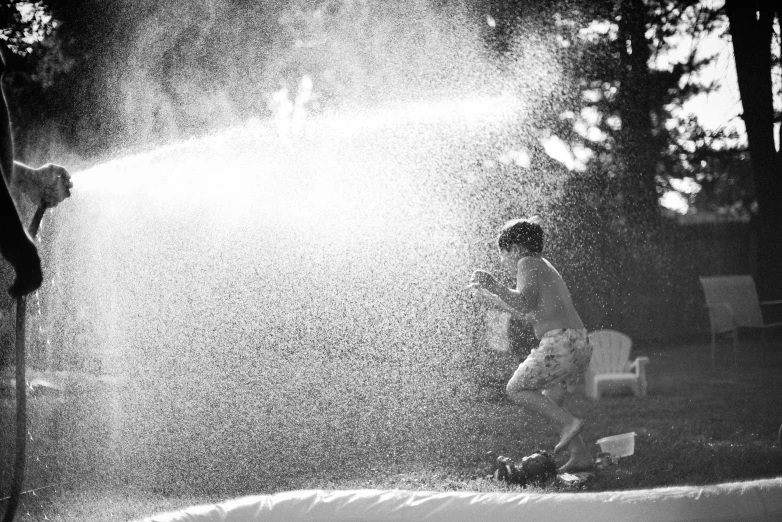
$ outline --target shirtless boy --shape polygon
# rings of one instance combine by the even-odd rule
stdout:
[[[512,400],[526,409],[540,414],[556,424],[560,430],[560,439],[553,452],[557,453],[569,448],[570,459],[559,471],[578,471],[592,468],[593,460],[580,435],[585,422],[561,407],[580,374],[586,370],[592,353],[585,328],[573,305],[569,290],[559,273],[541,254],[543,247],[543,230],[534,220],[518,219],[504,224],[498,239],[499,252],[503,261],[516,275],[516,288],[512,289],[498,283],[494,276],[484,270],[475,270],[468,288],[485,290],[495,295],[511,308],[526,316],[532,325],[540,344],[517,369],[505,388]]]

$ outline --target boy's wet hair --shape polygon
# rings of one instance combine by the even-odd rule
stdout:
[[[498,244],[500,249],[504,251],[510,250],[512,245],[518,244],[535,253],[541,253],[543,248],[543,230],[534,217],[529,219],[517,219],[507,222],[502,228],[498,238]]]

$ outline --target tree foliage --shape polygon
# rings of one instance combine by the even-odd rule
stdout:
[[[731,137],[728,131],[705,130],[694,117],[681,113],[683,104],[693,96],[707,92],[714,87],[698,80],[697,73],[712,62],[713,57],[697,54],[697,46],[686,42],[696,42],[706,35],[725,30],[724,13],[691,0],[568,2],[523,3],[492,0],[485,7],[496,27],[487,39],[500,55],[514,52],[514,38],[527,44],[525,20],[547,25],[551,34],[550,45],[557,48],[556,56],[569,78],[569,94],[561,93],[552,102],[559,112],[542,119],[579,153],[588,159],[589,170],[611,187],[609,191],[622,201],[616,204],[606,201],[625,220],[644,223],[657,212],[657,199],[662,192],[672,189],[670,178],[693,177],[699,182],[707,177],[732,178],[737,169],[715,172],[712,168],[721,168],[731,155],[730,165],[739,163],[746,157],[740,147],[729,146]],[[738,194],[730,190],[717,192],[703,191],[695,202],[706,207],[724,203],[733,204],[747,198],[730,199]],[[691,46],[691,52],[676,60],[667,60],[667,66],[657,65],[660,60],[683,46]],[[536,4],[543,13],[532,17]],[[556,122],[559,115],[571,128]],[[715,151],[714,162],[705,156]],[[751,190],[751,185],[741,184],[745,190]]]
[[[56,37],[57,21],[53,19],[47,6],[42,2],[11,1],[0,4],[0,39],[6,64],[6,94],[12,99],[11,110],[15,121],[20,122],[14,127],[23,144],[26,140],[29,129],[40,127],[46,120],[57,117],[57,112],[46,98],[46,91],[54,88],[70,69],[72,62],[65,56],[60,40]]]
[[[384,98],[416,97],[415,82],[437,84],[436,63],[444,51],[427,46],[427,33],[439,30],[429,17],[434,13],[443,24],[471,26],[460,37],[482,34],[489,53],[529,104],[531,116],[523,133],[533,170],[567,173],[572,185],[560,191],[561,208],[587,209],[617,234],[633,234],[658,220],[660,193],[679,187],[678,178],[700,188],[687,196],[698,207],[773,208],[774,202],[754,205],[756,192],[761,199],[774,192],[758,187],[758,169],[748,170],[749,153],[731,131],[708,130],[679,110],[688,98],[712,88],[692,79],[710,61],[693,52],[661,68],[657,60],[686,39],[727,30],[727,10],[711,8],[694,0],[560,0],[554,1],[464,0],[456,10],[451,2],[306,1],[176,0],[161,3],[150,0],[48,0],[34,3],[36,17],[24,18],[14,2],[2,5],[6,39],[19,51],[9,79],[19,128],[27,130],[27,142],[53,134],[83,154],[100,155],[119,147],[143,147],[191,135],[248,118],[270,116],[278,99],[293,99],[307,77],[316,86],[311,101],[314,110],[336,108],[346,101],[372,103]],[[776,11],[757,10],[764,25],[750,28],[757,37],[748,45],[767,60],[753,68],[769,71],[773,63],[767,56]],[[41,36],[34,46],[21,45],[32,32]],[[762,108],[764,126],[775,113]],[[414,56],[404,51],[417,45],[420,50]],[[764,156],[750,150],[755,164]],[[552,146],[562,154],[552,160]]]
[[[38,3],[53,19],[43,41],[56,46],[57,63],[46,81],[30,80],[47,86],[53,95],[34,105],[50,107],[47,118],[59,115],[62,134],[74,144],[88,142],[99,148],[124,140],[133,141],[136,134],[166,138],[189,134],[205,127],[203,119],[242,118],[267,114],[269,99],[275,90],[285,88],[293,96],[305,74],[312,77],[318,87],[318,103],[327,105],[378,94],[398,84],[390,75],[403,76],[391,66],[406,59],[392,50],[406,34],[432,30],[423,17],[408,16],[409,3],[397,7],[385,3],[324,0],[309,2],[270,0],[259,2],[201,0],[196,3],[117,0],[70,2],[63,0],[50,0]],[[603,0],[599,1],[517,2],[489,0],[474,3],[475,23],[487,27],[481,18],[490,17],[495,26],[486,32],[487,39],[499,54],[535,52],[523,49],[527,33],[543,39],[568,70],[572,87],[563,88],[549,102],[551,122],[568,108],[577,116],[584,105],[580,92],[606,85],[611,95],[591,104],[622,119],[622,127],[616,128],[616,117],[600,122],[600,129],[611,137],[613,150],[638,150],[633,143],[647,144],[651,126],[658,150],[665,147],[665,104],[677,105],[700,88],[692,84],[677,85],[685,74],[702,65],[693,61],[678,64],[670,71],[652,71],[646,66],[650,56],[665,49],[681,30],[678,20],[697,2],[664,0],[652,2]],[[633,179],[649,192],[640,208],[655,208],[654,173],[640,174],[637,166],[627,165],[638,174]],[[229,106],[235,114],[198,116],[192,105],[204,112],[205,106]],[[712,19],[699,15],[691,23],[695,30],[710,31]],[[367,71],[390,71],[375,84],[367,84]],[[584,30],[596,24],[607,24],[609,31],[584,36]],[[454,16],[437,2],[431,3],[441,16]],[[378,20],[400,20],[396,26]],[[31,71],[33,64],[26,64],[21,70]],[[35,91],[29,81],[23,88]],[[552,30],[549,38],[542,29]]]

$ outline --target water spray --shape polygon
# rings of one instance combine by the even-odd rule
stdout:
[[[26,306],[26,296],[22,295],[16,299],[16,336],[15,340],[16,358],[15,378],[16,382],[16,443],[14,472],[8,506],[2,522],[12,522],[22,493],[22,488],[24,480],[27,431],[27,420],[25,360]],[[33,239],[37,236],[43,216],[47,208],[45,204],[41,204],[36,210],[29,228],[29,234]]]

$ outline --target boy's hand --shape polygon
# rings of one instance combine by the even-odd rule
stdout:
[[[498,284],[494,276],[487,272],[482,270],[476,270],[473,274],[470,287],[473,288],[482,288],[494,294],[498,294]]]

